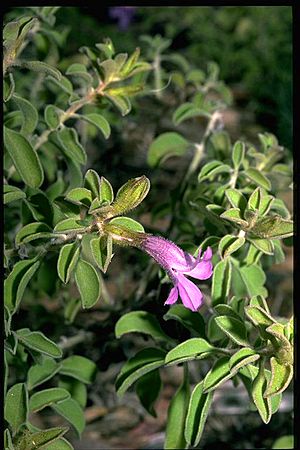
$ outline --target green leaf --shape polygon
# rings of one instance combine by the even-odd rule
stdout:
[[[168,320],[173,319],[178,321],[185,327],[191,330],[196,332],[200,337],[205,338],[205,323],[203,318],[200,313],[196,314],[188,309],[182,305],[178,304],[179,305],[173,305],[164,316],[163,315],[164,320]]]
[[[60,444],[62,441],[63,443],[67,442],[65,439],[61,438],[69,429],[65,427],[57,427],[39,431],[32,433],[27,433],[22,436],[22,438],[18,444],[18,449],[23,450],[33,450],[42,448],[44,450],[71,450],[74,448],[69,445],[61,447]]]
[[[66,194],[65,199],[77,205],[83,205],[87,207],[91,205],[92,200],[92,196],[91,191],[85,188],[75,188],[71,190]]]
[[[229,367],[231,372],[236,373],[240,368],[245,366],[259,359],[261,355],[257,354],[252,348],[246,347],[239,350],[231,356],[230,360],[229,361]]]
[[[168,132],[162,134],[155,139],[151,144],[148,151],[148,155],[147,159],[148,163],[151,167],[155,167],[162,163],[168,158],[175,155],[177,156],[181,156],[185,154],[190,144],[184,137],[177,133],[173,132]]]
[[[239,141],[237,141],[234,145],[232,152],[232,161],[235,169],[239,169],[239,168],[243,162],[245,154],[245,145],[243,142]]]
[[[12,72],[11,74],[10,72],[8,75],[8,79],[4,80],[3,87],[3,98],[4,102],[5,102],[9,101],[14,93],[15,89],[15,83]]]
[[[245,238],[243,237],[238,237],[230,235],[225,235],[220,241],[218,246],[218,250],[221,257],[222,258],[226,258],[239,249],[243,246],[245,242]]]
[[[32,190],[32,195],[29,190],[28,196],[28,200],[24,200],[24,202],[29,209],[32,215],[36,221],[40,222],[44,222],[52,228],[53,223],[53,219],[54,213],[52,204],[49,200],[45,193],[39,190]]]
[[[60,348],[52,341],[46,337],[43,333],[36,331],[33,332],[26,328],[22,329],[18,329],[15,333],[20,343],[25,346],[38,352],[54,358],[59,358],[62,356],[62,352]]]
[[[81,232],[85,230],[86,226],[87,225],[83,225],[82,221],[75,219],[77,218],[69,217],[71,218],[64,219],[56,224],[54,228],[54,232],[59,233],[66,233],[74,231]]]
[[[100,180],[100,193],[99,191],[101,201],[107,201],[110,203],[113,201],[114,197],[113,189],[110,183],[106,178],[102,176]]]
[[[154,315],[149,313],[145,311],[133,311],[124,315],[120,318],[116,324],[115,329],[115,334],[118,339],[123,335],[127,333],[137,332],[146,334],[150,335],[154,339],[161,340],[169,342],[173,342],[173,340],[163,332],[159,323]]]
[[[260,295],[256,295],[258,296],[254,296],[250,299],[249,306],[259,307],[266,311],[269,315],[270,313],[270,311],[267,303],[264,297]]]
[[[57,272],[60,278],[65,284],[69,282],[70,276],[76,265],[79,258],[80,252],[80,248],[76,242],[72,243],[66,244],[60,249],[59,257],[57,263]]]
[[[29,101],[24,98],[23,98],[16,94],[15,93],[12,97],[12,98],[16,103],[18,107],[22,113],[23,118],[21,130],[21,134],[27,136],[31,134],[32,134],[36,127],[38,120],[38,113],[36,109]]]
[[[219,174],[225,173],[229,173],[232,170],[230,166],[219,161],[215,160],[213,160],[203,166],[198,176],[198,182],[201,182],[207,179],[212,178]]]
[[[286,219],[290,219],[291,215],[288,209],[282,199],[276,198],[275,200],[274,198],[271,208],[271,210],[279,214],[282,218]]]
[[[95,126],[101,131],[105,138],[106,139],[108,139],[110,135],[111,131],[109,123],[105,118],[105,117],[99,114],[95,113],[89,113],[91,114],[80,115],[79,117],[82,119]]]
[[[8,428],[7,427],[4,431],[4,446],[5,450],[15,450],[15,447],[13,445],[12,437]]]
[[[175,126],[179,125],[182,122],[188,119],[199,116],[210,118],[211,115],[206,111],[203,109],[196,107],[194,103],[186,102],[188,103],[184,103],[177,108],[174,112],[172,118],[172,120]]]
[[[44,118],[47,125],[50,129],[56,129],[60,124],[60,116],[62,115],[63,111],[53,105],[47,105],[44,112]]]
[[[231,284],[231,263],[228,258],[219,262],[214,268],[212,282],[212,302],[213,306],[214,306],[220,303],[226,303],[228,297]]]
[[[203,389],[205,393],[212,391],[218,387],[224,382],[231,378],[235,373],[230,372],[229,363],[229,356],[225,356],[218,359],[210,370],[205,377],[203,381]]]
[[[252,238],[248,238],[247,240],[252,244],[259,250],[265,254],[269,255],[273,255],[274,253],[274,245],[272,241],[266,239]]]
[[[264,368],[263,363],[260,363],[259,369],[258,373],[253,382],[252,387],[252,397],[255,405],[264,423],[269,423],[272,413],[271,403],[270,398],[265,398],[264,395],[266,387],[267,382]]]
[[[249,344],[247,337],[247,330],[242,321],[236,319],[236,318],[228,316],[220,316],[215,318],[215,321],[221,330],[233,341],[239,345],[244,346],[248,346]]]
[[[232,304],[232,300],[234,299],[231,299],[230,301],[231,305],[230,305],[226,304],[219,304],[214,307],[214,309],[217,313],[219,315],[229,316],[234,318],[238,320],[241,320],[241,316],[238,308],[234,308],[231,306]],[[243,301],[244,303],[244,299],[242,299]]]
[[[59,387],[66,389],[70,394],[73,399],[78,402],[78,403],[83,409],[86,407],[87,399],[87,388],[85,384],[73,378],[66,376],[61,376],[59,382]]]
[[[124,365],[116,380],[116,389],[119,396],[123,395],[133,383],[146,374],[164,365],[165,352],[159,349],[155,348],[145,348],[137,353],[134,357],[130,358]]]
[[[76,355],[72,355],[61,362],[60,371],[59,369],[60,374],[66,375],[76,379],[84,383],[88,384],[92,383],[95,379],[97,371],[97,367],[95,363],[89,359],[81,356]]]
[[[275,239],[279,239],[286,238],[293,235],[293,220],[287,220],[281,218],[281,217],[276,215],[277,216],[266,216],[259,219],[251,229],[251,233],[257,236],[262,238]]]
[[[90,308],[96,304],[100,297],[101,291],[101,287],[100,280],[98,274],[93,266],[89,263],[83,259],[79,259],[75,271],[75,279],[77,287],[80,293],[82,305],[83,309]]]
[[[52,409],[58,414],[65,418],[73,427],[77,434],[79,438],[85,427],[85,421],[84,414],[81,408],[77,402],[74,399],[70,398],[63,401],[58,404],[51,405]]]
[[[42,222],[34,222],[24,226],[24,227],[20,229],[16,235],[15,240],[15,242],[16,246],[20,246],[21,244],[25,244],[34,240],[42,238],[49,238],[53,236],[53,233],[51,233],[51,228],[46,224]]]
[[[30,397],[29,402],[29,410],[32,412],[36,412],[46,407],[64,400],[70,398],[70,394],[67,390],[60,388],[49,388],[35,393]]]
[[[65,154],[70,158],[76,162],[80,164],[85,165],[87,161],[87,156],[85,151],[79,142],[78,135],[75,129],[71,128],[64,127],[55,133],[62,147]]]
[[[266,215],[267,214],[274,203],[276,199],[273,196],[269,195],[265,195],[261,197],[259,206],[258,211],[259,209],[259,215],[262,216]],[[287,218],[289,218],[288,216]]]
[[[196,359],[202,359],[203,354],[212,353],[214,352],[215,348],[204,339],[202,338],[192,338],[185,341],[178,345],[167,353],[165,360],[165,364],[172,364],[176,363],[177,364],[186,361]]]
[[[84,179],[84,187],[92,193],[92,198],[100,198],[101,187],[101,183],[100,178],[98,174],[95,170],[91,169],[89,169],[86,173]]]
[[[165,442],[164,447],[165,450],[172,449],[183,449],[187,448],[187,444],[185,440],[184,432],[186,417],[187,412],[189,403],[190,396],[190,392],[187,369],[185,371],[184,378],[182,382],[177,391],[173,397],[170,403],[168,410],[168,414],[166,432]]]
[[[29,390],[31,390],[53,377],[58,371],[61,366],[51,358],[45,358],[42,365],[38,364],[31,366],[28,372],[27,379],[27,386]]]
[[[268,339],[268,335],[266,332],[266,328],[274,323],[275,323],[275,321],[268,312],[263,309],[262,307],[258,306],[248,306],[246,307],[245,308],[245,312],[247,316],[254,324],[258,326],[261,334],[264,339]]]
[[[266,276],[262,268],[255,264],[240,267],[233,263],[232,278],[232,283],[231,285],[235,295],[239,297],[247,296],[252,297],[256,295],[260,295],[267,296],[267,291],[264,286],[263,286],[266,280]]]
[[[19,61],[17,65],[22,68],[25,68],[35,72],[44,73],[47,75],[51,76],[57,80],[61,79],[62,75],[60,71],[54,67],[44,62],[40,61],[27,61],[21,60],[23,61]]]
[[[38,188],[43,182],[44,176],[42,167],[37,154],[27,139],[19,133],[8,128],[4,127],[4,144],[18,172],[24,183],[33,188]]]
[[[91,239],[90,244],[91,251],[93,256],[94,260],[99,268],[105,273],[113,256],[112,249],[112,240],[111,236],[106,237],[102,235],[102,237]]]
[[[110,220],[110,222],[111,224],[123,227],[129,230],[132,230],[138,232],[144,233],[145,231],[143,226],[138,222],[128,217],[117,217]]]
[[[233,222],[238,225],[242,227],[247,227],[248,224],[246,220],[243,219],[241,212],[239,208],[230,208],[221,214],[220,217],[229,221]]]
[[[281,349],[279,349],[284,351],[287,350],[288,352],[292,351],[292,346],[285,334],[285,325],[282,324],[278,322],[276,323],[269,324],[265,331],[270,334],[269,335],[273,336],[279,341]],[[278,359],[281,361],[281,356],[284,357],[284,354],[280,355],[280,350],[277,355]],[[285,363],[292,364],[292,361],[285,361]]]
[[[225,194],[227,198],[231,204],[233,208],[237,208],[243,211],[246,209],[247,205],[247,201],[245,197],[239,190],[231,188],[225,190]]]
[[[33,259],[30,260],[18,261],[14,266],[12,272],[8,276],[4,283],[4,294],[5,304],[11,314],[15,313],[21,301],[25,290],[30,280],[33,276],[40,264],[40,262]]]
[[[277,438],[273,444],[272,449],[294,449],[294,436],[292,435],[286,435],[279,438]]]
[[[3,203],[6,204],[21,199],[26,198],[26,193],[24,192],[20,189],[14,186],[8,185],[9,184],[4,184],[3,189],[3,195],[4,193],[3,199]]]
[[[248,201],[247,205],[249,209],[255,210],[259,210],[260,206],[261,199],[263,196],[262,191],[260,187],[257,187],[251,194],[248,200]]]
[[[8,391],[5,398],[4,413],[4,418],[9,423],[14,435],[18,430],[20,426],[27,421],[28,407],[28,394],[24,383],[19,383],[12,386]]]
[[[131,104],[128,98],[124,95],[110,95],[106,93],[105,96],[121,113],[122,117],[123,116],[127,115],[130,111],[131,109]]]
[[[74,63],[69,66],[66,71],[66,75],[69,75],[81,78],[88,86],[92,84],[93,80],[92,76],[88,73],[86,66],[83,64],[78,63]]]
[[[264,394],[264,397],[270,397],[280,393],[287,389],[292,379],[293,375],[293,366],[290,364],[281,364],[275,357],[271,357],[270,361],[271,369],[271,378],[268,383],[267,388]]]
[[[191,395],[186,419],[185,426],[185,439],[189,445],[191,445],[194,447],[198,445],[202,436],[208,413],[212,402],[213,396],[213,392],[203,393],[203,381],[199,382],[193,390]]]
[[[256,184],[260,186],[268,191],[271,190],[271,183],[267,177],[261,173],[262,172],[254,168],[249,168],[244,172],[247,177]]]
[[[154,408],[154,404],[158,397],[161,389],[162,384],[159,372],[159,370],[155,370],[148,373],[143,376],[137,381],[136,386],[136,392],[138,396],[141,403],[148,413],[152,415],[153,417],[157,417],[157,415]],[[148,387],[151,386],[151,389]]]

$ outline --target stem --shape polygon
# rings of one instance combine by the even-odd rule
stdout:
[[[162,79],[161,78],[161,58],[159,53],[156,53],[153,64],[155,81],[155,94],[157,98],[161,98]]]
[[[201,141],[199,144],[195,144],[195,148],[196,150],[193,158],[181,183],[181,188],[173,209],[172,214],[172,218],[169,226],[167,232],[169,234],[173,227],[176,220],[175,214],[177,206],[179,201],[183,196],[187,188],[190,177],[194,174],[198,167],[204,155],[204,152],[207,139],[216,127],[217,125],[222,119],[221,113],[219,111],[215,111],[212,115],[208,123],[205,131]]]
[[[93,334],[94,333],[88,332],[83,331],[78,333],[78,335],[73,336],[69,338],[67,338],[64,336],[62,336],[61,340],[62,341],[58,344],[61,350],[66,350],[71,348],[82,342],[89,342],[92,340]]]
[[[91,103],[95,99],[97,95],[103,95],[103,91],[107,86],[107,84],[101,82],[96,89],[92,88],[91,87],[89,91],[82,99],[75,102],[60,116],[60,122],[57,128],[59,127],[76,113],[80,109],[85,105]],[[42,146],[47,140],[49,135],[53,130],[46,129],[40,136],[37,140],[36,145],[35,143],[34,149],[36,150]]]
[[[236,185],[236,183],[238,176],[238,172],[239,174],[238,170],[234,170],[231,176],[229,183],[229,187],[234,189]]]

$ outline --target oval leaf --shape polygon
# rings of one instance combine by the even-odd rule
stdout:
[[[215,348],[204,339],[202,338],[191,338],[180,344],[167,353],[165,360],[165,364],[174,363],[178,363],[184,361],[192,359],[196,359],[200,355],[209,352],[213,352]]]
[[[168,132],[162,134],[155,139],[149,147],[147,160],[149,165],[153,167],[157,166],[171,156],[177,155],[178,156],[182,156],[186,151],[189,145],[189,142],[179,134],[174,132]]]
[[[65,284],[69,281],[71,274],[74,269],[79,258],[80,248],[76,242],[67,244],[61,247],[57,264],[57,270],[59,277]]]
[[[61,365],[59,370],[61,374],[69,376],[87,384],[92,383],[95,379],[97,371],[97,367],[95,363],[89,359],[77,355],[73,355],[61,361]]]
[[[82,307],[85,309],[90,308],[96,304],[100,297],[101,292],[101,288],[100,281],[98,274],[95,269],[91,264],[84,260],[80,259],[77,264],[75,272],[75,281],[81,296]]]
[[[17,432],[19,427],[27,420],[28,408],[28,396],[26,388],[24,383],[18,383],[11,387],[6,394],[4,410],[4,417],[10,425],[11,428],[14,434]]]
[[[18,172],[25,184],[34,188],[38,188],[43,182],[44,176],[41,164],[37,154],[27,139],[19,133],[8,128],[4,127],[4,144]]]
[[[110,126],[107,120],[101,115],[96,113],[92,113],[90,114],[80,115],[80,118],[95,126],[101,131],[105,138],[106,139],[108,139],[110,135],[111,131]]]
[[[213,396],[213,392],[203,393],[203,381],[199,382],[193,390],[191,395],[186,419],[185,428],[185,438],[188,444],[194,446],[198,445],[200,441],[204,428],[208,413],[212,402]]]
[[[291,381],[293,376],[293,366],[290,364],[280,364],[276,358],[272,357],[270,360],[271,370],[271,377],[268,383],[267,388],[264,394],[264,397],[271,397],[282,392],[287,388]]]
[[[34,388],[48,380],[54,376],[58,372],[60,365],[51,358],[45,358],[42,365],[38,364],[31,366],[28,372],[27,379],[27,386],[29,390]]]
[[[215,321],[221,330],[233,341],[238,344],[242,346],[248,346],[249,344],[247,337],[247,331],[245,326],[242,321],[230,316],[226,315],[227,316],[220,316],[215,318]]]
[[[66,419],[74,428],[79,438],[85,427],[85,419],[83,411],[77,402],[74,399],[70,398],[63,401],[58,404],[51,405],[52,409]]]
[[[213,306],[214,306],[220,303],[226,303],[228,297],[231,284],[231,275],[232,271],[231,267],[231,263],[228,258],[224,260],[219,262],[214,268],[212,282],[212,302]]]
[[[38,352],[45,354],[54,358],[59,358],[62,356],[62,352],[60,348],[52,341],[46,337],[43,333],[34,331],[34,333],[28,329],[21,329],[15,332],[15,333],[20,343],[25,346]]]
[[[165,442],[164,449],[182,449],[187,447],[184,436],[184,430],[186,418],[190,395],[189,385],[187,371],[185,371],[185,375],[182,383],[173,397],[171,401],[168,409],[168,413]]]
[[[154,315],[149,313],[145,311],[134,311],[126,314],[119,319],[116,325],[115,330],[115,334],[118,339],[123,335],[127,333],[136,332],[142,333],[150,335],[154,339],[163,340],[169,342],[173,342],[163,331],[159,323]]]
[[[155,348],[145,348],[139,352],[133,357],[128,360],[123,367],[117,378],[116,382],[116,386],[117,392],[119,396],[123,395],[132,384],[140,378],[146,374],[164,365],[165,352],[159,349]]]
[[[50,388],[35,393],[30,397],[29,402],[29,409],[31,412],[35,412],[39,411],[44,408],[53,404],[59,402],[68,398],[70,398],[70,394],[67,390],[60,388]]]
[[[13,313],[17,310],[26,288],[30,280],[36,271],[40,264],[40,262],[33,259],[32,260],[22,261],[17,262],[14,266],[13,270],[8,276],[4,283],[4,294],[5,304],[9,311]]]

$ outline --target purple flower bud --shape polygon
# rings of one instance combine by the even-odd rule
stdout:
[[[176,302],[179,294],[185,307],[196,312],[203,302],[203,296],[199,288],[191,281],[184,276],[187,275],[197,279],[204,280],[210,278],[213,272],[213,266],[211,261],[212,255],[212,250],[208,247],[200,259],[201,253],[200,249],[197,258],[184,251],[172,242],[162,237],[147,235],[141,244],[141,248],[151,256],[161,267],[165,269],[174,285],[170,292],[165,304],[172,304]]]

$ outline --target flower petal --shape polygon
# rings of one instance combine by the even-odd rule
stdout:
[[[178,284],[177,286],[179,290],[179,294],[183,303],[185,307],[193,311],[197,311],[202,304],[203,295],[198,287],[191,281],[184,277],[184,275],[178,274]]]
[[[202,280],[207,279],[211,277],[213,272],[213,266],[211,260],[212,255],[212,251],[210,247],[208,247],[206,251],[204,253],[200,261],[189,271],[184,272],[185,274],[194,278]],[[197,261],[199,257],[199,255],[198,254]],[[200,255],[200,250],[199,253]]]
[[[177,301],[178,297],[178,291],[177,286],[174,286],[171,290],[167,299],[164,304],[165,305],[169,305],[173,304]]]
[[[211,262],[209,261],[200,261],[200,262],[195,268],[188,272],[185,272],[185,274],[194,278],[198,279],[203,280],[207,279],[211,277],[213,272],[213,266]]]

